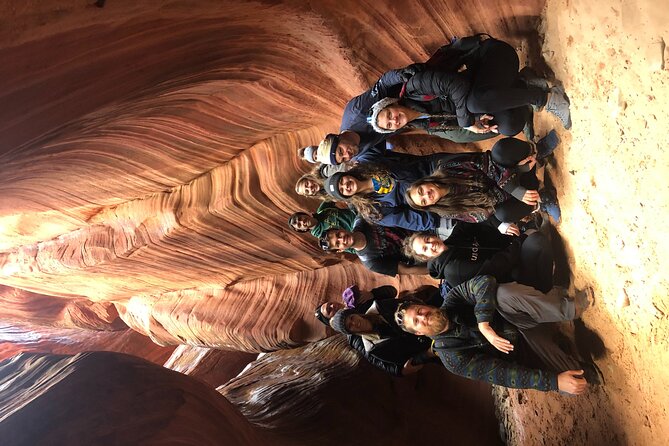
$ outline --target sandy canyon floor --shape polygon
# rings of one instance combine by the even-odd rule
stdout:
[[[669,55],[663,40],[669,36],[669,9],[648,1],[599,3],[576,0],[548,0],[539,31],[543,38],[541,54],[571,96],[573,125],[571,132],[559,131],[564,144],[556,151],[556,164],[547,171],[557,188],[564,218],[558,230],[565,246],[573,289],[587,290],[594,296],[594,306],[583,316],[584,325],[598,334],[604,350],[596,361],[605,378],[605,385],[590,389],[587,395],[577,398],[536,392],[495,390],[510,444],[534,445],[583,444],[599,445],[626,444],[642,445],[665,444],[669,441],[669,415],[666,410],[669,399],[669,307],[666,251],[669,247],[668,231],[663,223],[669,215],[669,157],[666,124],[669,108]],[[559,125],[551,118],[536,116],[538,133]],[[580,334],[581,327],[572,327]]]

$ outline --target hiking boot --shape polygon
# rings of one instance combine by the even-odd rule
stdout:
[[[553,86],[550,90],[545,108],[545,110],[555,115],[562,123],[565,129],[570,129],[572,124],[571,122],[570,109],[569,111],[570,102],[562,86]]]
[[[541,160],[546,158],[551,155],[561,141],[557,134],[556,130],[551,130],[548,134],[539,140],[536,145],[537,155],[537,160]]]
[[[551,217],[555,220],[556,223],[560,223],[561,213],[558,201],[556,194],[554,190],[549,190],[545,189],[539,192],[540,202],[540,210],[547,213]]]
[[[548,80],[544,78],[539,76],[533,69],[527,66],[519,71],[519,76],[524,83],[528,86],[539,88],[545,92],[549,92],[550,88]]]

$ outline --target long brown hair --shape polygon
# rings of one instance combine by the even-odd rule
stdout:
[[[374,192],[369,192],[364,194],[356,194],[343,200],[345,202],[354,206],[358,214],[367,220],[373,222],[382,218],[382,214],[378,210],[376,206],[379,203],[371,197]],[[364,181],[368,180],[373,176],[386,176],[391,174],[387,170],[373,164],[361,164],[354,167],[343,174],[352,176],[359,181]]]
[[[407,189],[405,196],[407,203],[414,209],[433,212],[442,216],[451,217],[456,215],[477,213],[488,214],[492,212],[497,202],[494,196],[488,192],[492,186],[488,183],[475,178],[464,178],[456,171],[450,171],[447,169],[439,169],[429,176],[415,182]],[[410,193],[418,187],[427,183],[431,183],[449,190],[436,204],[428,206],[422,207],[413,202],[411,198]],[[466,186],[476,189],[461,193],[450,193],[451,186]]]

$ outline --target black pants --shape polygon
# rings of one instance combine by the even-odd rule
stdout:
[[[495,144],[491,150],[491,155],[494,162],[499,165],[510,168],[516,167],[519,162],[530,155],[532,149],[529,143],[518,139],[509,137],[501,139]],[[528,215],[534,210],[534,206],[526,204],[519,200],[513,198],[497,205],[494,213],[495,217],[504,222],[515,222]],[[537,190],[539,187],[539,181],[536,175],[536,166],[528,172],[522,173],[519,178],[520,184],[529,190]]]
[[[515,49],[505,42],[494,39],[490,39],[483,42],[478,53],[473,59],[473,71],[472,83],[467,100],[467,109],[474,114],[488,114],[492,115],[500,133],[507,136],[514,136],[522,130],[529,117],[529,105],[544,106],[546,99],[546,93],[539,88],[526,86],[518,80],[519,60]]]

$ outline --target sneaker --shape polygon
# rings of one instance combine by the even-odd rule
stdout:
[[[572,124],[569,110],[570,102],[562,86],[553,86],[550,90],[547,102],[545,106],[545,110],[555,115],[562,123],[565,129],[570,129]]]
[[[548,134],[539,140],[536,145],[537,153],[537,160],[541,160],[550,156],[557,147],[560,142],[560,140],[555,130],[551,130]]]
[[[547,93],[550,89],[548,80],[544,78],[539,76],[533,69],[527,66],[519,71],[519,76],[524,83],[528,86],[536,87],[541,89]]]
[[[555,220],[556,223],[559,223],[561,218],[561,213],[557,197],[555,191],[551,190],[544,189],[539,192],[540,202],[540,210],[547,213],[551,217]]]

